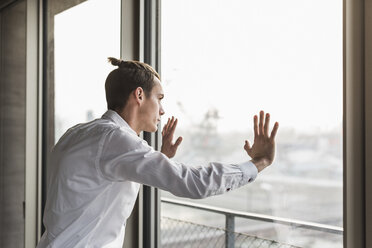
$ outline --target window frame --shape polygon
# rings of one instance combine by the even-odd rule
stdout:
[[[152,66],[161,75],[160,60],[160,0],[141,0],[140,7],[140,60]],[[140,225],[142,224],[142,228],[140,227],[140,238],[141,247],[146,248],[156,248],[160,247],[160,193],[158,189],[150,186],[143,185],[140,194]],[[154,133],[143,132],[143,139],[156,150],[160,150],[161,144],[161,121],[158,125],[158,131]]]

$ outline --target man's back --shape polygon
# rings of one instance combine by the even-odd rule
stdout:
[[[114,130],[121,127],[109,119],[98,119],[91,122],[75,126],[67,131],[61,138],[53,149],[48,167],[48,188],[47,199],[44,216],[46,231],[38,247],[87,247],[87,244],[95,244],[88,247],[120,247],[123,243],[125,222],[132,210],[139,188],[139,184],[129,181],[109,181],[100,172],[97,160],[101,152],[105,136]],[[130,139],[135,139],[129,130]],[[120,128],[125,132],[125,128]]]

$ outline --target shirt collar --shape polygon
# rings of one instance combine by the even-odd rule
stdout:
[[[102,115],[102,119],[105,119],[110,120],[119,126],[122,127],[129,129],[131,132],[137,136],[138,136],[137,134],[129,125],[116,111],[110,110],[108,110]]]

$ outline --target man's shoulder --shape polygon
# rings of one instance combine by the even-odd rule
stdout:
[[[81,134],[86,133],[84,134],[90,133],[90,135],[95,134],[102,134],[106,132],[109,132],[118,128],[118,126],[113,123],[103,119],[96,119],[89,122],[83,123],[78,124],[72,127],[67,130],[66,134]]]
[[[108,130],[108,138],[116,141],[121,142],[129,143],[133,145],[141,143],[144,141],[143,139],[135,134],[127,127],[124,127],[116,126]]]
[[[146,147],[148,146],[147,142],[140,137],[135,134],[129,127],[121,126],[109,120],[103,119],[95,119],[95,120],[85,123],[78,124],[74,126],[67,130],[67,131],[56,144],[61,146],[76,144],[81,142],[85,143],[89,142],[91,145],[95,144],[106,147],[106,149],[111,149],[115,150],[117,148],[121,149],[125,148],[127,151]]]
[[[124,152],[128,152],[142,150],[140,151],[147,150],[145,151],[153,149],[152,148],[146,141],[137,135],[133,133],[134,132],[127,127],[115,127],[106,133],[103,144],[105,148],[104,149],[104,150],[108,150],[108,149],[113,151],[118,150],[122,153]]]
[[[89,122],[76,124],[68,129],[67,130],[60,138],[57,143],[57,144],[62,143],[79,142],[78,141],[89,139],[95,139],[94,137],[98,138],[98,139],[106,134],[119,128],[116,124],[103,119],[96,119]]]

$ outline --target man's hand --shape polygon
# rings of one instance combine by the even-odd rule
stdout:
[[[264,122],[264,111],[260,111],[260,119],[258,125],[258,118],[256,114],[254,117],[254,143],[252,147],[250,145],[248,140],[245,140],[244,148],[248,154],[252,159],[251,161],[255,164],[259,172],[268,166],[273,162],[275,155],[275,137],[280,123],[276,122],[269,137],[269,128],[270,116],[268,112]]]
[[[182,137],[178,137],[178,138],[175,143],[173,143],[173,139],[178,120],[173,117],[170,119],[169,117],[167,122],[164,126],[162,132],[162,141],[161,152],[167,156],[167,157],[171,158],[175,156],[178,146],[180,145],[182,141]]]

